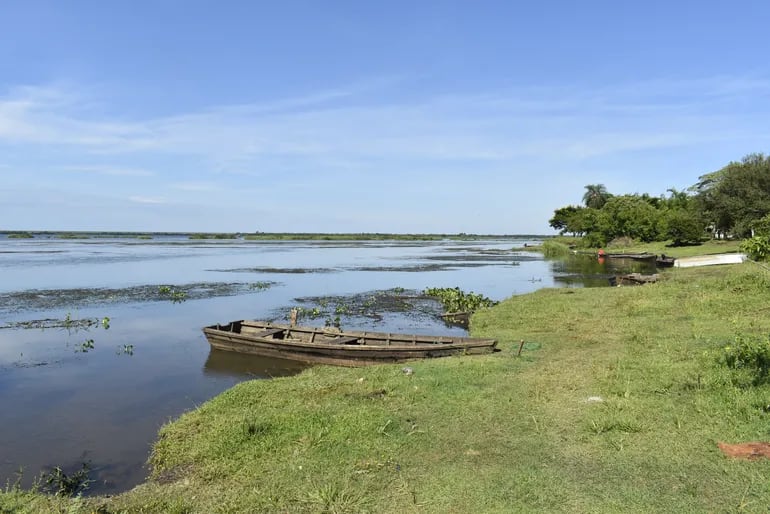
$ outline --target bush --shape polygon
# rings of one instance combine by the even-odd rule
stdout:
[[[541,247],[543,255],[546,257],[562,257],[570,254],[571,250],[569,246],[563,243],[556,241],[551,240],[547,240],[543,242]]]
[[[766,236],[755,236],[742,242],[740,246],[740,250],[748,255],[752,260],[759,261],[766,261],[770,256],[770,237]]]

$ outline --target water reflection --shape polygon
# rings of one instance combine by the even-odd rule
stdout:
[[[652,274],[657,270],[653,261],[638,260],[627,258],[608,258],[601,261],[592,255],[571,255],[566,258],[550,261],[555,282],[573,287],[577,286],[590,287],[608,287],[609,279],[618,275],[632,273]]]
[[[296,361],[257,356],[234,352],[223,351],[212,348],[205,362],[203,370],[206,375],[239,377],[243,379],[269,378],[289,376],[296,374],[307,368],[307,364]]]

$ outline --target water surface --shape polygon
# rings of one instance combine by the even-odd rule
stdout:
[[[150,447],[160,426],[241,381],[293,374],[303,369],[296,363],[211,351],[200,330],[201,326],[247,318],[281,321],[293,306],[308,305],[307,299],[331,298],[332,303],[351,296],[368,297],[399,287],[408,295],[430,287],[456,287],[484,294],[496,300],[551,286],[605,285],[611,271],[581,259],[558,263],[544,261],[539,254],[510,251],[533,240],[402,242],[312,242],[189,241],[181,237],[157,237],[152,240],[103,239],[93,240],[0,240],[0,328],[0,346],[0,481],[13,480],[17,470],[23,467],[26,486],[41,472],[54,466],[74,471],[86,460],[93,467],[91,493],[115,493],[144,481]],[[343,328],[431,334],[466,334],[461,328],[445,325],[438,316],[440,306],[422,304],[411,312],[382,310],[377,316],[342,314]],[[64,318],[99,320],[92,328],[15,328],[19,322]],[[178,304],[158,292],[162,285],[185,293],[187,300]],[[324,316],[307,322],[323,326]],[[108,330],[100,323],[108,316]]]

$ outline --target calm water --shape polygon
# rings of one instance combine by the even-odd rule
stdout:
[[[0,239],[0,327],[0,352],[0,484],[14,479],[16,470],[23,467],[26,485],[43,470],[57,465],[72,471],[88,460],[93,470],[90,492],[115,493],[144,481],[149,450],[160,426],[243,380],[293,374],[302,368],[295,363],[211,351],[200,329],[204,325],[244,318],[279,320],[302,298],[317,296],[346,296],[396,288],[419,291],[427,287],[461,287],[499,300],[543,287],[605,285],[608,271],[590,259],[572,260],[569,264],[544,261],[537,253],[511,252],[510,248],[534,241],[521,240],[418,243],[382,242],[377,243],[197,241],[168,237],[149,241],[116,239],[70,240],[41,239],[19,240]],[[464,334],[461,329],[444,325],[435,315],[441,308],[408,313],[384,312],[379,316],[342,316],[343,328],[418,333]],[[67,318],[75,319],[110,317],[110,329],[16,328],[15,322]],[[178,304],[156,298],[159,285],[189,286],[189,300]],[[269,281],[276,283],[267,290],[256,290],[252,284]],[[93,350],[79,351],[87,340],[93,340]],[[308,323],[324,325],[323,317]]]

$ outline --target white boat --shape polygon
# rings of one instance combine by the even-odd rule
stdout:
[[[726,264],[738,264],[742,263],[746,260],[747,256],[741,253],[731,253],[727,254],[718,254],[681,258],[677,258],[674,263],[675,267],[683,268],[704,266]]]

